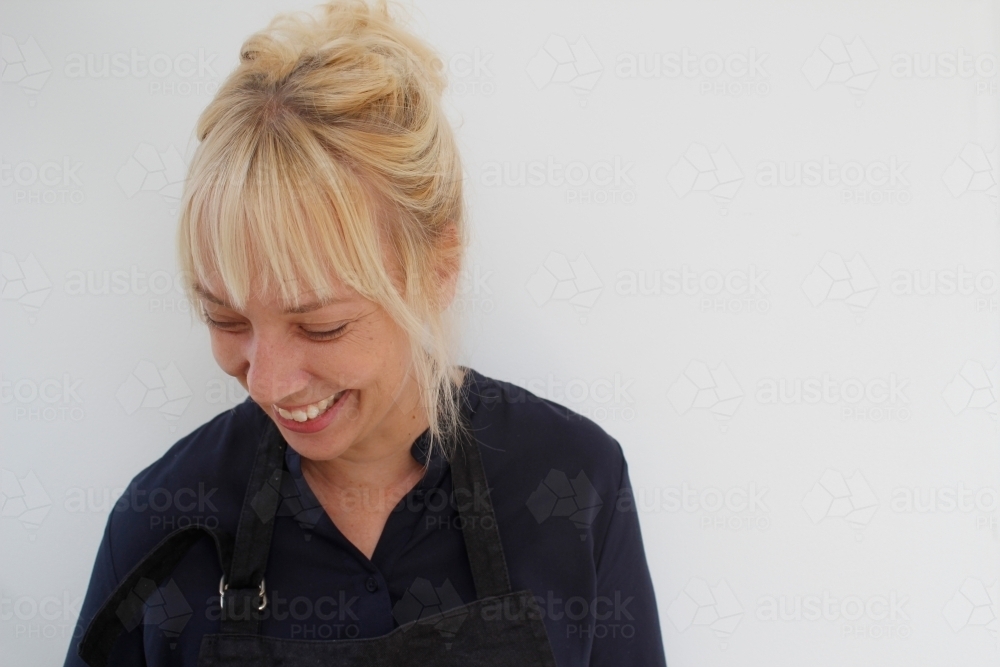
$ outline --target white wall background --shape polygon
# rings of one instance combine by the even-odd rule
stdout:
[[[593,418],[622,443],[630,464],[670,665],[997,665],[1000,605],[1000,447],[998,443],[998,134],[1000,3],[967,0],[847,2],[471,2],[419,0],[415,27],[446,56],[453,86],[448,99],[466,161],[475,244],[458,306],[467,313],[467,361],[481,372],[525,386]],[[177,440],[245,395],[214,365],[204,328],[193,323],[177,281],[173,244],[177,200],[197,116],[235,61],[242,40],[282,8],[309,8],[311,2],[71,2],[6,0],[0,8],[2,135],[0,139],[0,503],[0,664],[61,664],[112,500],[129,479]]]

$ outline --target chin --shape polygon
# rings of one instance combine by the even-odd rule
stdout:
[[[336,442],[332,443],[324,438],[318,438],[313,435],[306,435],[298,433],[283,433],[289,446],[303,458],[318,461],[335,459],[344,453],[348,448],[349,443],[343,444]]]

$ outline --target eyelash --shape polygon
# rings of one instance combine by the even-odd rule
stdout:
[[[316,332],[303,331],[308,338],[318,341],[329,341],[340,337],[344,332],[348,325],[346,324],[330,331]],[[217,322],[206,315],[205,318],[209,326],[213,327],[222,331],[231,331],[231,328],[227,325],[232,323]]]
[[[347,326],[346,324],[332,330],[323,332],[304,332],[312,339],[320,341],[327,341],[335,339],[342,336]]]

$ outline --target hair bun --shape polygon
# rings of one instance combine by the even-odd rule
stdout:
[[[447,85],[444,65],[441,59],[428,45],[405,30],[401,24],[410,17],[401,5],[383,0],[332,0],[314,8],[311,12],[299,11],[282,14],[274,18],[267,27],[248,38],[241,47],[240,60],[242,65],[253,70],[262,82],[278,84],[299,68],[339,68],[348,79],[356,78],[356,73],[363,69],[368,77],[379,73],[394,86],[427,88],[440,97]],[[394,17],[390,9],[396,9],[401,16]]]

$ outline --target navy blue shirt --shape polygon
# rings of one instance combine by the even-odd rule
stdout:
[[[591,420],[515,385],[467,370],[468,401],[462,405],[478,441],[513,590],[531,589],[540,608],[558,667],[665,666],[658,614],[624,456],[619,443]],[[334,525],[302,476],[299,455],[289,447],[265,580],[269,603],[261,626],[263,635],[285,638],[334,640],[380,636],[417,617],[456,607],[476,599],[447,460],[433,451],[425,476],[391,512],[371,559],[364,556]],[[76,646],[88,623],[119,581],[161,540],[176,528],[196,522],[235,534],[259,434],[270,419],[250,398],[187,434],[133,480],[110,514],[65,666],[82,666]],[[195,666],[203,634],[219,632],[219,582],[222,572],[211,538],[203,536],[146,602],[143,621],[117,639],[109,665]],[[420,464],[428,461],[427,430],[411,445],[411,453]]]

